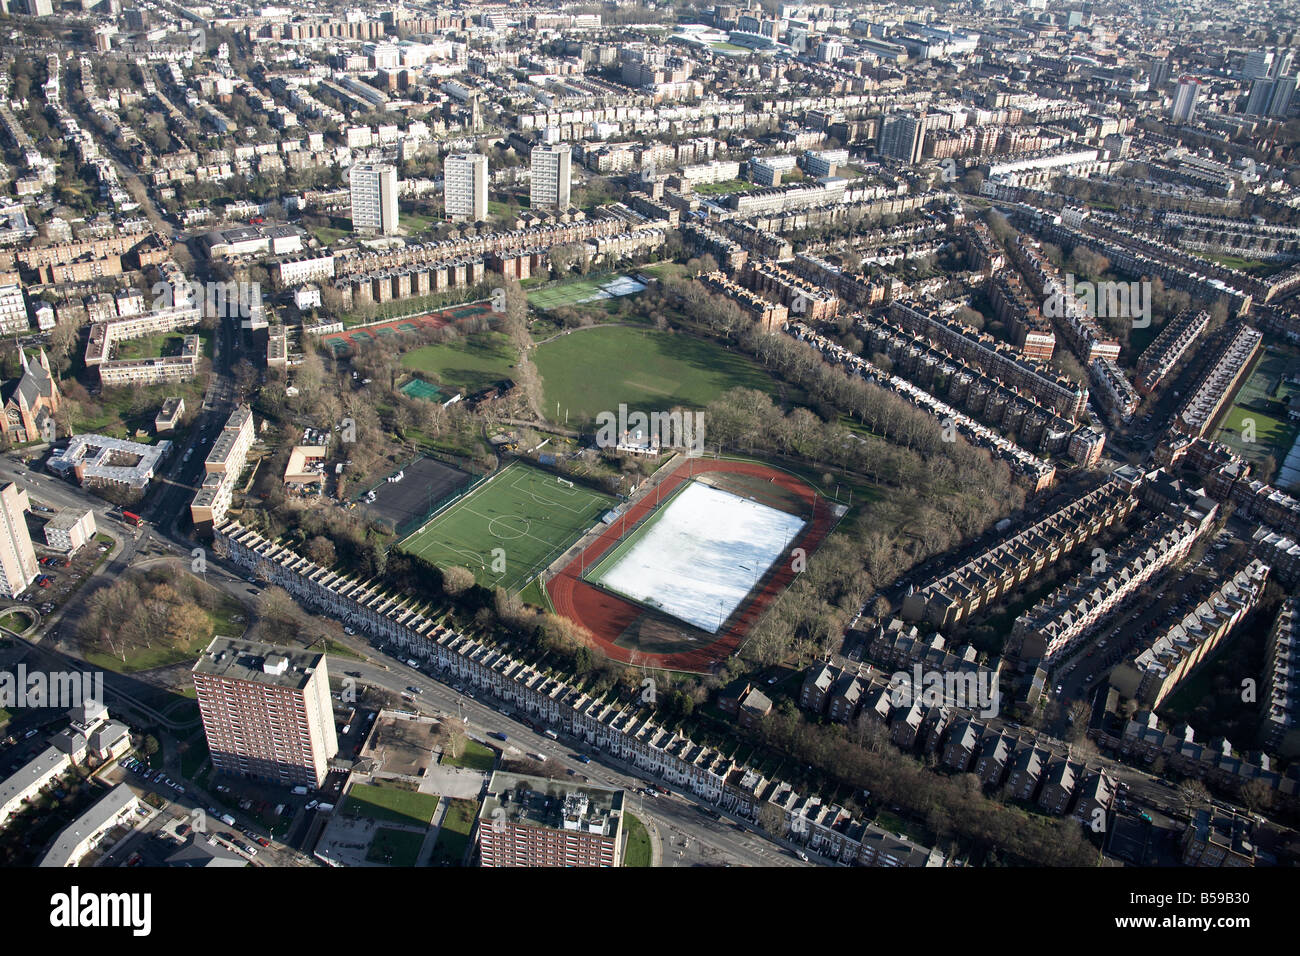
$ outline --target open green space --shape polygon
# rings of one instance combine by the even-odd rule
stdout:
[[[350,790],[344,812],[356,816],[364,816],[380,821],[412,825],[427,826],[431,821],[439,803],[439,797],[394,787],[387,787],[370,784],[357,784]]]
[[[32,624],[32,617],[27,613],[17,608],[0,615],[0,627],[20,634]]]
[[[461,754],[456,757],[444,756],[440,763],[445,766],[472,770],[485,773],[490,772],[494,767],[497,753],[492,748],[473,740],[466,740]]]
[[[165,332],[152,335],[114,342],[114,359],[136,359],[180,355],[183,346],[184,333],[176,332]]]
[[[1265,278],[1281,272],[1290,267],[1293,263],[1281,262],[1269,262],[1261,260],[1250,260],[1231,255],[1202,254],[1203,257],[1231,269],[1246,273],[1257,278]]]
[[[1291,397],[1300,392],[1300,384],[1291,384],[1293,379],[1300,380],[1300,349],[1291,346],[1270,345],[1258,360],[1250,375],[1238,392],[1233,405],[1224,416],[1215,437],[1257,466],[1270,456],[1279,467],[1286,458],[1300,431],[1300,425],[1288,417]]]
[[[382,827],[377,830],[367,851],[366,861],[400,867],[412,867],[416,865],[419,853],[424,841],[424,834],[411,831],[386,827]]]
[[[540,578],[535,578],[520,591],[520,598],[526,603],[549,611],[553,610],[550,602],[539,582]]]
[[[461,864],[467,849],[479,806],[474,800],[460,799],[450,799],[432,854],[431,862],[435,865],[443,865],[456,866]]]
[[[435,217],[412,212],[400,212],[399,217],[399,226],[405,229],[411,234],[416,234],[426,231],[435,223],[439,221]]]
[[[613,498],[578,485],[569,487],[549,472],[515,461],[442,512],[402,542],[400,548],[442,568],[461,566],[473,572],[478,583],[486,587],[499,586],[511,591],[521,587],[546,566],[613,505]]]
[[[627,813],[624,818],[627,840],[623,864],[627,867],[649,867],[652,861],[651,844],[649,835],[644,825],[637,817]]]
[[[517,357],[506,335],[496,332],[487,332],[470,335],[451,343],[426,345],[408,352],[402,357],[402,366],[440,386],[471,393],[500,380],[512,377],[513,367]]]
[[[632,411],[666,411],[675,406],[701,408],[730,388],[745,387],[771,393],[775,390],[773,380],[748,358],[707,340],[687,334],[631,327],[608,326],[585,329],[550,341],[536,350],[535,361],[544,383],[544,407],[551,415],[558,405],[562,421],[567,411],[569,426],[593,421],[600,411],[616,411],[622,402]]]
[[[691,190],[696,194],[705,196],[718,195],[749,191],[757,188],[754,184],[747,181],[736,179],[721,181],[722,182],[694,184]]]
[[[130,646],[124,657],[85,647],[80,654],[89,663],[100,668],[122,674],[130,674],[185,662],[192,663],[214,636],[240,637],[245,629],[245,623],[232,621],[235,616],[245,613],[241,605],[232,601],[225,601],[216,608],[206,612],[210,626],[182,640],[171,641],[164,638],[151,646]]]
[[[323,246],[328,246],[350,235],[349,230],[322,226],[313,227],[309,230]]]

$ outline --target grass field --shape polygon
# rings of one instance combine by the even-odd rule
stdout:
[[[1285,382],[1283,377],[1300,375],[1300,350],[1291,347],[1269,346],[1237,394],[1234,404],[1225,416],[1215,437],[1257,465],[1271,455],[1279,466],[1283,463],[1300,433],[1300,427],[1288,419],[1286,399],[1297,389]],[[1245,441],[1248,420],[1253,420],[1254,441]]]
[[[439,797],[401,789],[364,784],[357,784],[350,791],[344,812],[368,817],[380,821],[420,826],[427,826],[431,821],[438,805]]]
[[[416,865],[425,834],[387,827],[382,827],[377,830],[366,855],[367,861],[402,867],[411,867]]]
[[[407,352],[402,358],[403,367],[418,373],[439,385],[468,392],[476,391],[502,379],[511,377],[516,357],[507,337],[500,333],[490,332],[471,335],[452,343],[428,345]]]
[[[478,807],[476,801],[461,799],[449,799],[447,808],[439,834],[432,853],[432,862],[436,865],[460,865],[467,849]]]
[[[311,229],[311,233],[316,237],[321,244],[327,246],[350,235],[348,230],[323,226],[318,226]]]
[[[244,609],[234,601],[224,602],[216,608],[207,612],[210,628],[174,643],[163,639],[150,646],[133,646],[128,651],[124,662],[121,657],[85,646],[80,653],[87,662],[102,669],[122,674],[130,674],[185,662],[192,662],[216,635],[240,637],[245,630],[246,622],[237,622],[232,619]]]
[[[117,359],[135,359],[179,355],[183,346],[184,332],[165,332],[133,339],[125,340],[115,343],[113,357]]]
[[[650,867],[652,859],[650,838],[644,824],[635,816],[628,814],[625,818],[627,837],[627,841],[623,864],[627,867]]]
[[[0,626],[16,633],[21,633],[31,626],[32,620],[31,616],[27,613],[21,610],[16,609],[0,616]]]
[[[755,184],[739,179],[731,180],[713,183],[701,183],[692,187],[692,191],[697,194],[706,196],[715,195],[721,195],[752,190],[756,188]]]
[[[774,381],[746,357],[705,340],[686,334],[619,326],[588,328],[550,341],[536,350],[535,361],[544,383],[544,408],[549,416],[559,404],[561,419],[567,410],[569,425],[592,421],[601,410],[616,412],[620,403],[626,403],[631,411],[665,411],[676,405],[699,409],[731,388],[746,387],[772,393]]]
[[[516,461],[469,493],[402,542],[401,550],[418,555],[439,567],[462,566],[472,571],[480,585],[515,591],[524,585],[612,506],[613,498],[578,486],[571,488],[561,485],[554,475]]]
[[[493,769],[496,759],[496,753],[492,748],[472,740],[467,740],[461,754],[456,757],[444,757],[440,763],[445,766],[454,767],[486,773]]]

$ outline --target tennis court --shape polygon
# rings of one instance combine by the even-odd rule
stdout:
[[[441,402],[443,393],[438,387],[417,377],[400,387],[400,391],[409,397]]]
[[[645,289],[643,284],[625,275],[596,279],[581,279],[530,292],[527,297],[530,305],[542,311],[634,294]]]
[[[491,300],[480,300],[415,316],[374,323],[366,326],[346,330],[342,333],[326,336],[323,340],[337,358],[349,354],[352,348],[373,344],[381,337],[393,336],[401,332],[411,332],[421,328],[434,329],[480,316],[493,316]]]
[[[479,585],[516,591],[527,583],[601,518],[615,503],[613,498],[578,485],[568,485],[553,474],[521,462],[512,463],[428,522],[399,545],[402,550],[419,556],[441,568],[460,566],[472,570]]]

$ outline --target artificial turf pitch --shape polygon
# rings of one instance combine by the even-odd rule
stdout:
[[[555,474],[515,461],[425,524],[400,544],[402,550],[419,556],[442,569],[457,565],[471,570],[480,585],[515,591],[532,579],[613,506],[614,499],[576,484],[571,489],[559,483]]]

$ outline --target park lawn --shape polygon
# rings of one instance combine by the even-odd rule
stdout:
[[[377,830],[367,851],[366,861],[401,867],[413,867],[417,863],[420,850],[423,844],[424,834],[388,827],[382,827]]]
[[[365,816],[375,820],[412,825],[427,826],[436,812],[439,800],[437,796],[391,787],[385,787],[369,784],[357,784],[350,790],[345,808],[346,813]]]
[[[472,334],[453,343],[427,345],[407,352],[402,359],[402,366],[440,385],[470,393],[486,387],[499,380],[511,378],[517,357],[506,335],[496,332]]]
[[[463,752],[457,757],[449,757],[444,755],[441,762],[443,766],[457,767],[486,773],[492,770],[496,760],[497,753],[493,749],[473,740],[466,740]]]
[[[635,815],[627,814],[625,818],[627,839],[623,865],[627,867],[649,867],[652,861],[651,844],[649,835],[643,823]]]
[[[557,338],[536,349],[535,361],[544,383],[544,407],[549,415],[558,405],[561,422],[567,412],[570,426],[592,421],[601,410],[616,413],[621,402],[631,411],[665,411],[677,406],[699,409],[733,387],[747,387],[770,393],[776,392],[773,380],[745,356],[693,335],[623,326],[594,327]]]
[[[436,865],[458,866],[462,863],[478,811],[478,805],[476,801],[464,799],[450,799],[432,854],[432,862]]]
[[[172,396],[180,396],[191,409],[201,407],[207,379],[201,375],[188,381],[165,383],[148,386],[122,387],[107,388],[88,405],[78,404],[70,421],[70,428],[76,433],[95,433],[153,444],[152,438],[141,438],[139,434],[152,435],[155,415],[166,398]],[[211,336],[204,340],[205,354],[210,354]],[[184,435],[169,435],[167,440],[176,440]]]
[[[1295,389],[1285,381],[1300,371],[1300,351],[1288,346],[1276,344],[1268,347],[1256,360],[1248,377],[1236,395],[1232,408],[1225,414],[1215,437],[1256,465],[1262,464],[1270,455],[1279,466],[1284,462],[1300,432],[1300,427],[1286,416],[1287,401]],[[1241,433],[1248,419],[1254,419],[1254,441],[1245,441]]]
[[[162,641],[149,647],[132,648],[128,651],[125,662],[118,656],[95,649],[87,648],[83,650],[82,657],[94,666],[122,674],[129,674],[195,660],[215,635],[239,637],[243,634],[245,625],[232,623],[229,618],[241,610],[240,605],[224,602],[216,610],[207,612],[210,627],[186,640],[173,643]]]
[[[318,240],[322,245],[327,246],[346,237],[350,234],[348,230],[322,226],[310,228],[310,231]]]
[[[437,221],[434,217],[411,212],[399,213],[399,226],[406,229],[412,234],[417,234],[428,230],[433,223]]]
[[[687,271],[685,265],[669,261],[665,261],[641,267],[638,271],[645,274],[662,280],[666,278],[685,278]]]

